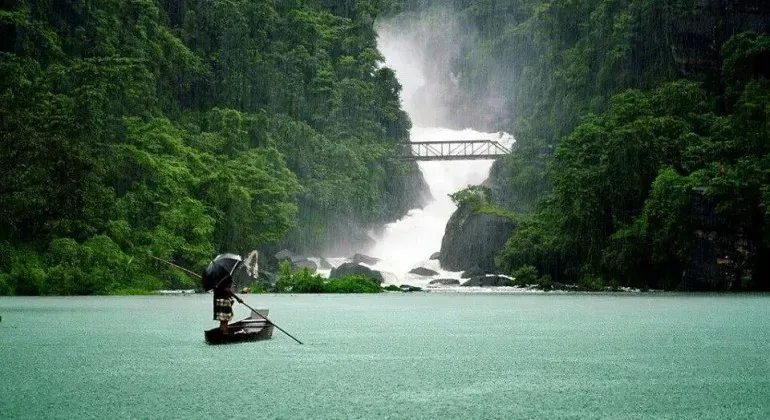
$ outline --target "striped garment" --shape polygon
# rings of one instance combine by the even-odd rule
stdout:
[[[225,290],[215,289],[214,292],[214,310],[213,319],[216,321],[230,321],[233,316],[233,312],[232,308],[233,302],[230,292]]]

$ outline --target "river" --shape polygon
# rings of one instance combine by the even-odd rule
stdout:
[[[518,294],[388,293],[380,295],[250,295],[246,300],[254,306],[269,308],[274,321],[306,344],[299,345],[276,330],[272,341],[211,347],[203,342],[202,329],[212,327],[210,296],[0,298],[0,419],[54,419],[121,418],[366,419],[765,419],[770,418],[770,295],[592,294]],[[246,315],[242,307],[235,308],[238,315]]]

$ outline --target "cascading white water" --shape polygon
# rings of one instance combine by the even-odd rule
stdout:
[[[441,269],[437,260],[429,260],[430,255],[439,251],[447,222],[456,208],[448,195],[469,186],[481,184],[488,176],[493,161],[444,161],[422,162],[418,164],[435,200],[423,209],[414,209],[400,220],[385,227],[374,248],[367,253],[382,260],[372,267],[383,272],[386,283],[425,286],[432,278],[413,275],[408,273],[412,268],[423,267],[438,271],[440,278],[459,278],[459,273],[451,273]],[[394,70],[403,88],[402,95],[404,109],[408,112],[415,126],[411,131],[411,141],[431,142],[457,140],[473,140],[486,139],[499,141],[507,147],[511,147],[514,141],[512,136],[504,133],[482,133],[470,129],[456,130],[437,127],[420,127],[424,121],[435,120],[435,112],[444,108],[440,98],[428,98],[427,103],[434,102],[433,106],[427,106],[424,92],[419,104],[414,99],[418,91],[431,83],[422,66],[425,61],[425,43],[416,38],[421,33],[400,30],[398,26],[378,25],[379,47],[385,58],[385,65]]]
[[[414,209],[403,218],[386,226],[382,235],[376,239],[376,244],[369,254],[382,260],[372,268],[394,275],[395,279],[386,275],[386,283],[396,283],[403,282],[418,286],[425,286],[432,278],[408,274],[410,270],[416,267],[425,267],[439,272],[441,278],[459,278],[459,273],[448,272],[440,268],[437,260],[428,260],[432,254],[439,251],[447,223],[456,207],[448,195],[472,185],[481,184],[488,176],[493,161],[484,160],[480,161],[443,161],[419,162],[418,165],[435,200],[422,209]],[[462,130],[454,130],[442,128],[418,128],[413,129],[411,133],[411,141],[442,141],[480,139],[497,140],[509,148],[513,142],[512,136],[501,133],[482,133],[470,129]]]

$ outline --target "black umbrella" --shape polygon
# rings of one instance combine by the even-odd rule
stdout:
[[[219,255],[212,261],[210,263],[205,270],[202,277],[203,288],[207,291],[212,290],[217,287],[222,286],[228,283],[232,283],[232,276],[235,270],[239,267],[242,262],[242,258],[236,254],[225,253]]]

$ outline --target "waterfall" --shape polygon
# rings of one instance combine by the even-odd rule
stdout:
[[[435,199],[424,208],[412,210],[403,218],[386,226],[382,234],[376,238],[376,244],[369,254],[382,260],[373,268],[387,273],[391,273],[397,278],[391,279],[386,274],[386,282],[401,282],[423,287],[432,279],[409,274],[410,270],[416,267],[425,267],[441,273],[435,278],[459,278],[459,274],[441,270],[437,261],[429,259],[432,254],[439,251],[447,222],[456,208],[449,195],[468,186],[481,184],[488,176],[493,161],[486,160],[476,161],[441,161],[419,162],[418,165]],[[411,135],[411,141],[445,141],[469,139],[487,139],[499,141],[509,148],[513,141],[511,136],[501,133],[482,133],[470,129],[456,130],[435,127],[425,128],[413,128]]]
[[[441,161],[419,162],[418,165],[435,200],[422,209],[413,209],[401,219],[386,226],[381,234],[376,238],[376,244],[369,254],[382,260],[371,268],[382,271],[386,283],[405,284],[424,287],[432,278],[408,274],[414,267],[425,267],[441,273],[433,278],[458,278],[460,273],[453,273],[442,270],[436,260],[429,260],[431,254],[439,251],[447,222],[456,208],[449,195],[468,186],[481,184],[488,176],[492,163],[490,159],[469,161]],[[430,127],[424,122],[436,120],[436,114],[445,108],[440,94],[433,97],[429,92],[440,92],[440,89],[424,89],[429,86],[436,86],[422,68],[425,53],[423,45],[413,32],[400,30],[396,27],[381,24],[378,29],[380,50],[385,58],[385,65],[394,70],[402,88],[403,108],[408,112],[415,126],[411,131],[411,141],[432,142],[458,140],[477,140],[486,139],[498,141],[510,148],[514,141],[512,136],[504,133],[482,133],[471,129],[457,130],[439,127]],[[418,103],[417,99],[418,93],[422,95]]]

